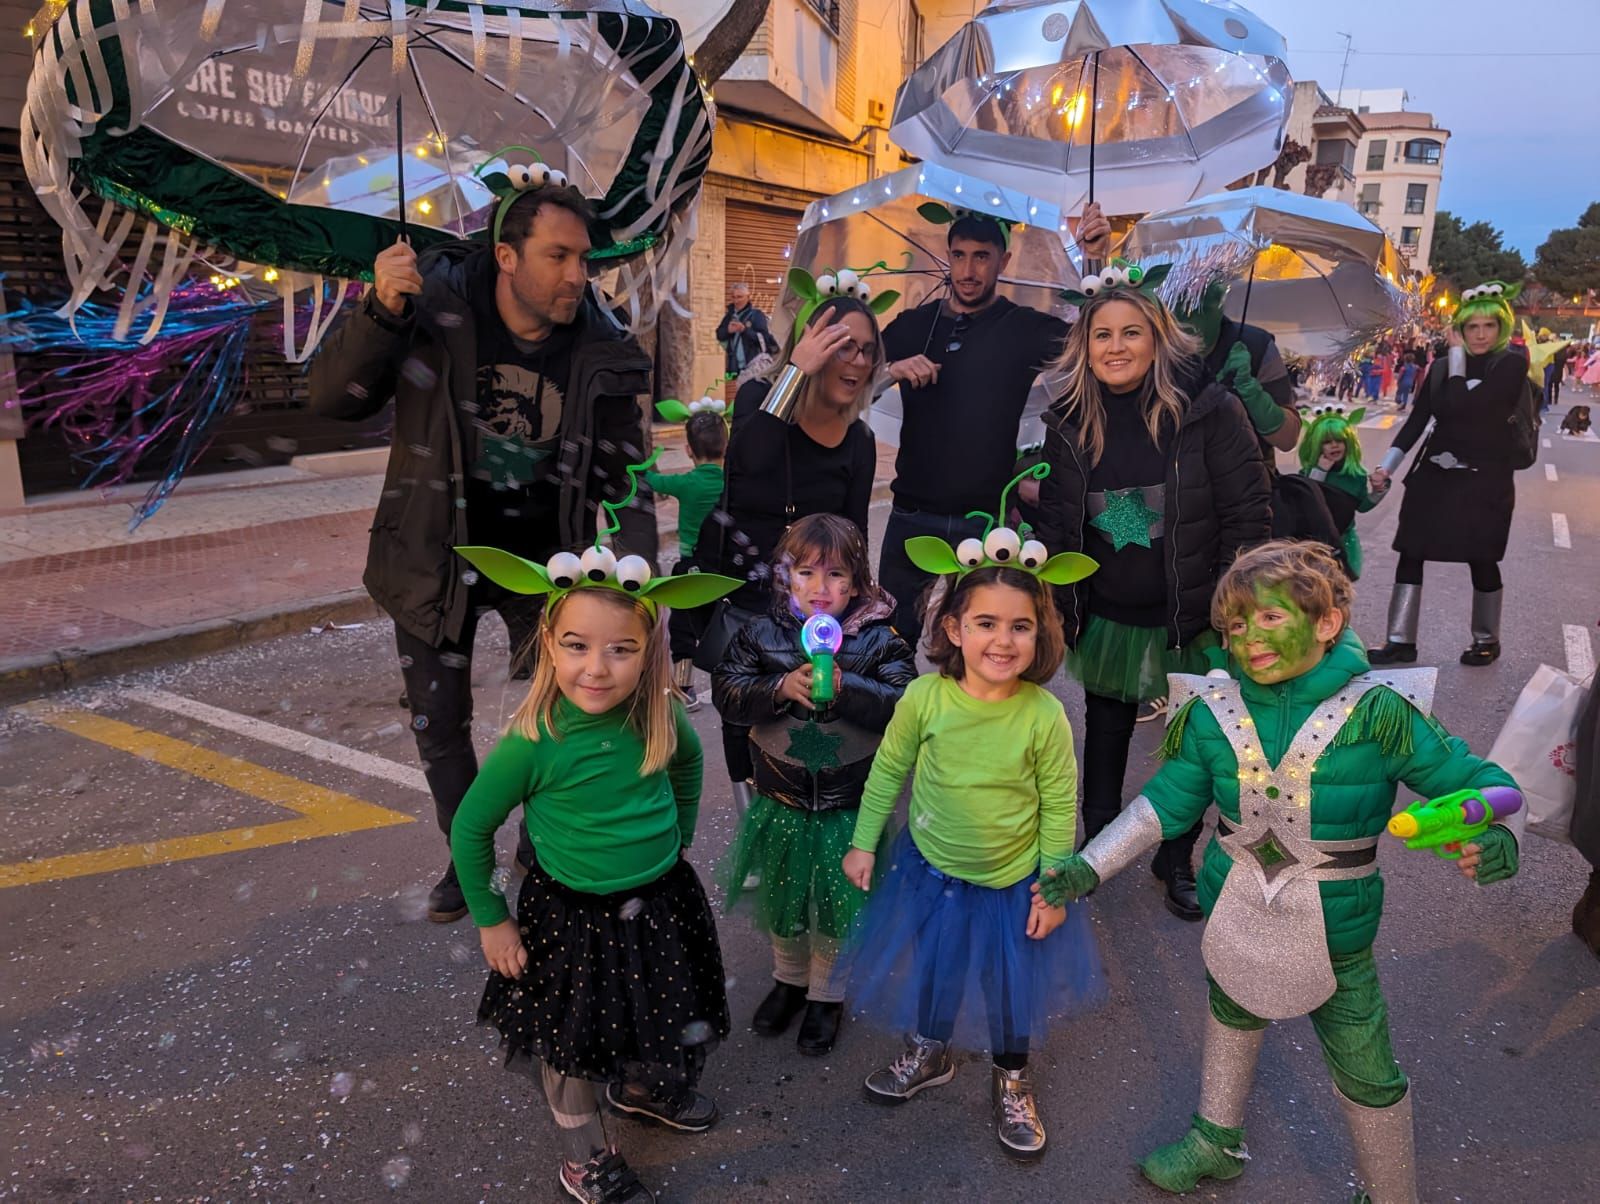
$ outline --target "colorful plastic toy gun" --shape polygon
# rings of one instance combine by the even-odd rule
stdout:
[[[806,620],[800,632],[800,648],[812,666],[812,702],[819,714],[827,709],[834,700],[834,659],[843,642],[843,631],[837,619],[826,613],[816,613]]]
[[[1439,857],[1453,860],[1462,856],[1458,848],[1453,851],[1443,848],[1448,844],[1458,845],[1472,840],[1484,832],[1490,825],[1515,813],[1522,806],[1520,792],[1492,787],[1484,792],[1470,788],[1457,791],[1433,800],[1415,802],[1389,820],[1387,829],[1390,834],[1405,841],[1409,849],[1431,849]]]

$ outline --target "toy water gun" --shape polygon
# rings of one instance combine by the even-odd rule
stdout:
[[[1405,841],[1408,849],[1430,849],[1440,858],[1456,860],[1461,856],[1460,850],[1450,851],[1442,846],[1468,842],[1480,835],[1492,824],[1513,814],[1522,806],[1521,793],[1513,789],[1491,787],[1486,792],[1470,788],[1456,791],[1434,800],[1419,800],[1391,818],[1386,828],[1390,834]]]
[[[842,645],[843,631],[837,619],[828,613],[816,613],[806,620],[800,632],[800,645],[812,668],[811,700],[819,715],[827,710],[835,698],[834,681],[834,658]]]

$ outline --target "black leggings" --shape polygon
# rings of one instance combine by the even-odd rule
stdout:
[[[1086,710],[1082,774],[1083,786],[1081,804],[1086,840],[1091,839],[1120,814],[1130,744],[1136,722],[1139,704],[1085,692]],[[1167,866],[1187,866],[1191,864],[1192,852],[1203,827],[1203,819],[1185,833],[1162,842],[1158,863]]]
[[[1474,591],[1490,593],[1499,591],[1503,585],[1499,563],[1491,560],[1468,561]],[[1419,558],[1401,555],[1397,564],[1395,578],[1396,584],[1422,585],[1423,581],[1425,561]]]

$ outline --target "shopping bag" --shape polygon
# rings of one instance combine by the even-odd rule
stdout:
[[[1542,663],[1520,694],[1488,755],[1515,779],[1523,795],[1527,831],[1555,840],[1571,844],[1569,832],[1576,791],[1576,729],[1587,686],[1568,673]]]

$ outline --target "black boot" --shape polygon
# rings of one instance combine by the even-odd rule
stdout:
[[[843,1007],[841,1002],[808,1001],[798,1034],[797,1047],[800,1053],[809,1056],[821,1056],[830,1052],[834,1046],[840,1029]]]
[[[806,988],[775,981],[774,986],[758,1007],[753,1017],[751,1027],[758,1035],[775,1036],[785,1032],[794,1019],[807,1005]]]
[[[1385,643],[1379,648],[1368,649],[1368,661],[1374,665],[1413,663],[1417,660],[1416,640],[1420,612],[1421,584],[1397,582],[1393,587],[1388,614],[1388,629]]]
[[[1503,589],[1490,592],[1474,590],[1471,617],[1471,629],[1473,642],[1470,648],[1460,655],[1460,663],[1467,666],[1485,666],[1497,659],[1501,651],[1499,632],[1503,599]]]
[[[1164,879],[1166,884],[1165,905],[1172,914],[1186,921],[1193,922],[1202,920],[1202,913],[1198,903],[1196,880],[1192,869],[1188,863],[1168,866]]]
[[[452,863],[438,883],[429,894],[427,918],[434,923],[448,923],[456,921],[466,914],[468,909]]]

